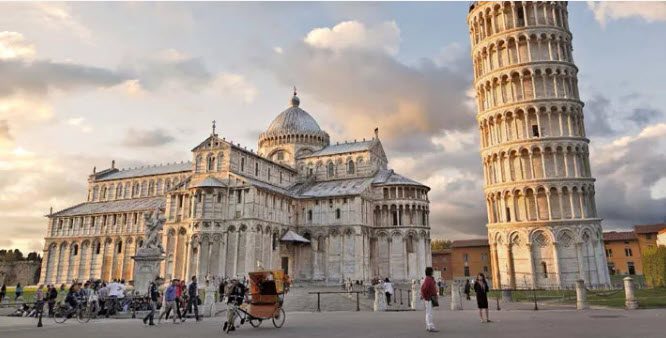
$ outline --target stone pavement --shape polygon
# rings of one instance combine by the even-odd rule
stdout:
[[[491,337],[495,338],[536,337],[544,338],[581,337],[634,337],[651,338],[664,337],[664,321],[666,317],[666,310],[641,310],[628,312],[623,310],[592,310],[581,312],[569,310],[529,311],[524,310],[492,311],[490,315],[494,323],[480,323],[476,310],[452,311],[439,307],[434,314],[435,323],[442,332],[430,334],[424,331],[424,312],[354,312],[344,311],[315,313],[309,312],[288,312],[284,327],[276,330],[270,322],[264,322],[258,330],[246,325],[230,335],[240,337],[342,337],[346,338],[355,337]],[[52,338],[93,337],[97,338],[116,337],[166,338],[221,337],[226,336],[221,331],[222,318],[208,318],[201,322],[188,321],[182,324],[164,323],[155,327],[146,327],[137,319],[96,320],[86,324],[74,322],[59,325],[47,319],[43,328],[28,326],[30,320],[4,317],[0,319],[0,338],[32,338],[44,336]]]

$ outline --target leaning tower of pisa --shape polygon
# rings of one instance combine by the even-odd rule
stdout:
[[[610,282],[603,243],[601,221],[596,212],[594,182],[589,165],[588,146],[583,119],[583,104],[579,98],[577,79],[578,70],[572,57],[572,35],[568,28],[567,2],[480,2],[471,4],[467,19],[471,40],[475,89],[478,108],[477,119],[481,137],[481,154],[484,172],[484,189],[488,218],[487,230],[491,251],[492,279],[495,288],[556,288],[572,286],[577,279],[583,279],[589,287],[607,286]]]

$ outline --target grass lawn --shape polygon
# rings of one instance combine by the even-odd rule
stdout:
[[[530,290],[514,290],[512,293],[512,300],[518,302],[533,302],[535,294],[538,302],[546,301],[559,302],[569,304],[576,304],[576,294],[575,290],[539,290],[534,292]],[[625,308],[625,294],[623,289],[612,291],[594,291],[588,292],[588,301],[591,305],[618,308]],[[666,308],[666,288],[644,288],[635,290],[635,296],[639,303],[639,308]],[[501,292],[493,290],[488,296],[493,299],[501,297]]]
[[[666,288],[647,288],[643,289],[635,289],[635,296],[639,303],[639,308],[666,308]],[[607,296],[603,295],[596,295],[593,293],[588,293],[588,300],[591,305],[605,306],[619,308],[625,308],[625,295],[623,289],[622,291]]]

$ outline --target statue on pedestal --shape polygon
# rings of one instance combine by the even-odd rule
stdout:
[[[165,259],[164,254],[164,250],[161,244],[162,229],[166,220],[161,211],[158,207],[154,212],[144,214],[145,237],[143,242],[137,251],[136,255],[132,257],[135,261],[134,270],[134,284],[135,292],[145,295],[148,291],[148,287],[153,280],[159,276],[161,262]]]
[[[143,251],[158,252],[159,255],[164,254],[164,250],[161,243],[161,232],[166,221],[166,219],[161,213],[161,211],[158,207],[153,213],[144,213],[145,238],[142,245],[139,249],[139,251]]]

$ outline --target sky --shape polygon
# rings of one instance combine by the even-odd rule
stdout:
[[[275,3],[0,3],[0,134],[0,248],[18,248],[24,251],[42,250],[49,208],[59,210],[85,201],[87,178],[95,165],[99,170],[109,167],[112,160],[121,168],[191,160],[190,149],[210,134],[211,121],[216,119],[218,134],[255,150],[258,136],[287,105],[295,85],[302,105],[331,136],[333,142],[372,137],[377,126],[392,168],[430,186],[432,238],[463,239],[485,236],[486,213],[475,105],[471,96],[472,72],[466,16],[469,2],[427,3]],[[597,205],[605,229],[624,229],[636,224],[666,222],[666,65],[666,2],[595,3],[575,2],[569,4],[570,25],[588,136],[592,171],[596,179]]]

